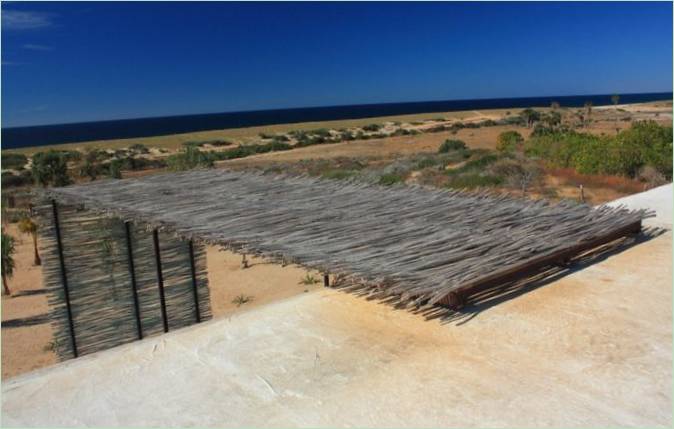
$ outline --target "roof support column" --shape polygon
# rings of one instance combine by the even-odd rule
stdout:
[[[153,229],[153,237],[155,257],[156,262],[157,278],[159,293],[161,309],[163,324],[164,332],[168,332],[169,330],[164,288],[160,251],[158,233],[157,229]]]
[[[74,327],[68,282],[64,257],[62,241],[59,221],[57,203],[53,198],[52,203],[53,218],[57,243],[57,247],[60,265],[61,276],[65,299],[68,319],[69,328],[71,339],[73,355],[76,359],[78,356],[78,352]]]

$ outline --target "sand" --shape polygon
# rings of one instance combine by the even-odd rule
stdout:
[[[2,378],[22,373],[53,364],[57,361],[55,354],[51,351],[52,331],[47,319],[48,306],[42,283],[41,267],[33,265],[33,244],[30,236],[19,233],[15,223],[7,226],[7,232],[15,237],[16,259],[15,276],[8,281],[13,297],[2,296]]]
[[[53,338],[52,330],[47,318],[48,306],[42,283],[41,267],[33,265],[32,241],[29,236],[23,236],[17,233],[16,225],[9,225],[8,232],[18,239],[16,245],[17,250],[16,257],[17,266],[16,273],[10,284],[13,297],[2,297],[2,378],[4,379],[57,363],[57,358],[51,349]],[[248,257],[250,267],[246,269],[241,268],[241,256],[228,252],[224,252],[215,247],[209,247],[207,252],[208,274],[212,309],[214,317],[228,317],[239,312],[315,290],[323,287],[322,278],[318,273],[308,271],[295,265],[283,267],[265,262],[257,258]],[[299,283],[307,274],[311,275],[319,282],[309,285]],[[241,305],[232,302],[239,294],[248,297],[249,301]]]

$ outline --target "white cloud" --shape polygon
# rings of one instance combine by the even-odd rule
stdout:
[[[6,30],[28,30],[49,27],[52,25],[51,16],[43,13],[26,11],[9,10],[2,8],[2,28]]]
[[[49,46],[44,45],[32,44],[25,44],[21,46],[23,47],[23,49],[38,51],[51,51],[53,48]]]

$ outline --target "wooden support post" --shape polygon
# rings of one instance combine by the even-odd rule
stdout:
[[[54,222],[56,239],[57,239],[57,247],[59,258],[62,282],[64,290],[69,328],[71,339],[73,354],[76,359],[78,357],[78,353],[73,319],[68,282],[65,263],[63,249],[60,227],[58,215],[58,210],[56,201],[52,199],[53,218]]]
[[[329,280],[329,275],[328,273],[324,273],[323,277],[324,281],[324,287],[330,287]]]
[[[201,318],[199,302],[198,291],[198,285],[197,281],[195,264],[193,244],[192,239],[189,242],[189,253],[191,270],[192,284],[193,293],[196,313],[196,322],[199,323],[201,322]]]
[[[130,222],[124,222],[125,227],[127,247],[129,271],[133,296],[138,337],[139,341],[143,338],[141,318],[140,313],[140,309],[135,272],[130,226]]]
[[[454,309],[461,308],[469,297],[479,292],[517,280],[537,272],[543,268],[569,261],[580,253],[593,249],[612,242],[620,238],[639,233],[641,229],[641,221],[637,221],[590,240],[581,242],[562,249],[545,254],[518,265],[496,271],[463,285],[444,296],[436,304]]]
[[[159,244],[158,233],[157,229],[153,229],[153,236],[155,256],[156,262],[157,278],[159,293],[164,332],[168,332],[169,330],[164,288],[161,261],[160,249]]]

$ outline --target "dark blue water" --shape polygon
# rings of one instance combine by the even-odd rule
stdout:
[[[2,128],[2,149],[6,149],[96,140],[155,136],[200,131],[277,124],[362,118],[406,114],[498,108],[549,107],[554,100],[564,107],[582,107],[586,101],[591,101],[594,106],[612,104],[609,95],[554,96],[546,97],[457,100],[357,105],[266,110],[132,119],[7,128]],[[645,93],[620,95],[620,103],[633,103],[672,99],[672,92],[667,93]]]

